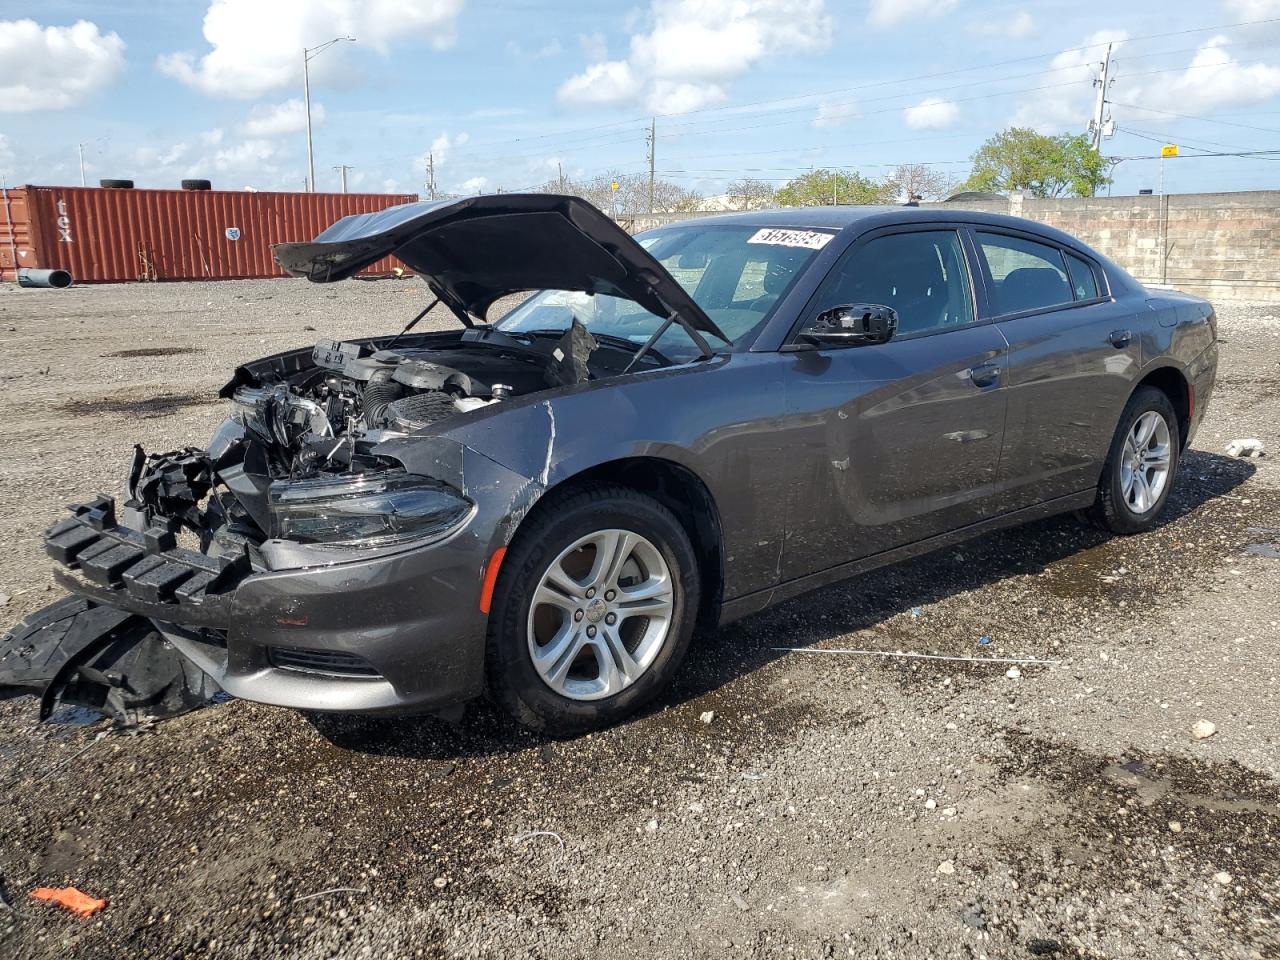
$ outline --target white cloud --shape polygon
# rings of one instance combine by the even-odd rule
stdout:
[[[526,62],[530,62],[558,56],[564,51],[559,39],[553,38],[540,46],[527,49],[516,40],[508,40],[505,46],[505,50],[508,56]]]
[[[959,108],[956,103],[935,97],[930,97],[911,107],[904,109],[904,121],[909,128],[917,130],[943,130],[955,125],[959,117]]]
[[[632,35],[627,59],[605,60],[603,41],[597,38],[580,38],[595,56],[585,70],[562,83],[557,95],[567,104],[616,104],[638,101],[655,114],[686,112],[727,97],[725,85],[768,57],[778,53],[822,49],[830,43],[832,24],[823,0],[652,0],[647,19],[649,30]]]
[[[812,125],[816,128],[830,128],[842,126],[850,120],[860,116],[856,103],[848,101],[831,103],[825,101],[820,103]]]
[[[1280,16],[1280,0],[1224,0],[1223,4],[1234,19],[1242,22],[1265,19]]]
[[[8,139],[4,134],[0,133],[0,168],[6,168],[13,163],[15,159],[15,155]]]
[[[603,33],[596,32],[589,34],[579,34],[578,40],[587,61],[593,63],[604,61],[608,59],[608,50],[606,38]]]
[[[279,156],[280,148],[270,140],[260,139],[251,139],[242,142],[233,147],[224,148],[215,152],[212,159],[214,168],[220,172],[244,169],[256,169],[275,160]]]
[[[1011,17],[1004,18],[996,17],[973,22],[969,24],[970,32],[981,35],[1004,37],[1011,39],[1024,39],[1035,31],[1035,20],[1029,12],[1024,10]]]
[[[0,77],[8,78],[0,81],[0,112],[19,112],[67,108],[112,84],[124,67],[124,43],[114,31],[103,35],[96,24],[81,20],[69,27],[42,27],[31,19],[0,21]]]
[[[871,0],[866,20],[871,26],[882,29],[896,26],[907,21],[916,21],[941,15],[955,8],[959,0]]]
[[[253,107],[241,130],[247,136],[253,138],[265,138],[301,132],[306,129],[306,110],[304,101],[299,98],[294,98],[275,104],[264,104]],[[313,103],[311,111],[313,127],[321,124],[325,118],[323,104]]]
[[[212,49],[198,58],[188,51],[161,55],[156,62],[160,70],[209,95],[244,98],[254,97],[301,83],[301,59],[303,47],[314,47],[336,36],[355,36],[359,44],[384,54],[393,43],[422,42],[435,49],[445,49],[454,43],[456,19],[463,7],[462,0],[236,0],[211,0],[203,22],[203,34]],[[313,76],[333,67],[338,55],[332,51],[313,62]]]
[[[469,140],[469,136],[465,131],[452,136],[446,132],[443,132],[432,140],[430,149],[434,164],[438,167],[444,164],[450,154],[454,149],[462,146]]]
[[[1260,102],[1280,94],[1280,67],[1257,63],[1244,66],[1228,52],[1229,41],[1223,36],[1215,36],[1198,48],[1185,72],[1173,75],[1165,74],[1157,81],[1128,89],[1123,99],[1129,102],[1191,115],[1202,114],[1222,107],[1246,105]]]
[[[582,105],[595,104],[613,104],[635,99],[639,94],[643,83],[636,75],[627,61],[607,61],[590,65],[583,73],[573,76],[562,84],[558,91],[558,98],[563,102]]]
[[[460,185],[460,192],[465,194],[483,192],[489,181],[486,177],[481,176],[477,176],[468,179]]]
[[[1096,92],[1090,81],[1098,73],[1108,44],[1112,45],[1113,58],[1118,53],[1127,39],[1126,32],[1112,29],[1104,29],[1092,33],[1078,48],[1057,55],[1050,61],[1050,69],[1032,86],[1045,86],[1050,88],[1038,90],[1018,101],[1010,122],[1015,126],[1028,127],[1042,133],[1083,132],[1092,117]],[[1114,87],[1111,96],[1117,97]]]

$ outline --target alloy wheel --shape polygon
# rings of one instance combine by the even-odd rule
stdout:
[[[1149,511],[1158,503],[1169,481],[1172,459],[1170,429],[1165,419],[1158,411],[1148,410],[1137,418],[1126,438],[1121,459],[1121,489],[1126,503],[1131,511],[1140,515]]]
[[[596,700],[614,695],[637,681],[653,663],[669,637],[674,615],[674,591],[670,569],[659,550],[647,538],[629,530],[609,529],[587,534],[562,551],[543,573],[530,604],[527,627],[529,653],[538,676],[555,692],[572,700]]]

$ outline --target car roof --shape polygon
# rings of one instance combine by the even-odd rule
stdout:
[[[693,218],[663,225],[662,229],[695,222],[700,225],[734,225],[777,228],[850,230],[859,234],[878,227],[914,222],[972,224],[1011,228],[1040,235],[1053,242],[1088,250],[1086,246],[1066,233],[1036,221],[1007,215],[960,209],[950,206],[850,205],[770,209]]]

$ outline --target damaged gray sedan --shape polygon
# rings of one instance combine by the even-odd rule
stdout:
[[[824,584],[1015,522],[1081,509],[1115,533],[1141,532],[1156,522],[1214,385],[1217,322],[1207,302],[1146,287],[1066,234],[1013,218],[948,210],[849,208],[776,211],[687,221],[632,239],[601,212],[575,197],[502,195],[405,205],[340,221],[312,242],[277,246],[280,265],[315,282],[338,281],[393,253],[428,283],[433,302],[398,333],[293,350],[240,366],[222,392],[230,412],[206,448],[134,456],[125,494],[84,502],[46,533],[59,580],[72,594],[0,639],[0,685],[40,692],[46,712],[57,700],[87,702],[123,715],[178,713],[216,691],[269,704],[319,711],[418,712],[452,708],[488,691],[526,726],[563,735],[615,722],[653,699],[669,684],[698,628],[710,628]],[[415,324],[433,307],[456,316],[458,332],[414,333]],[[483,319],[498,298],[539,290],[495,324]]]

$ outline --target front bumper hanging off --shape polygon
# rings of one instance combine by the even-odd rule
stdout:
[[[107,605],[161,621],[178,621],[188,626],[225,629],[230,621],[231,590],[251,571],[248,556],[216,557],[177,547],[177,521],[154,522],[141,530],[117,523],[114,497],[101,495],[90,503],[71,507],[72,516],[46,531],[46,551],[58,564],[54,577],[68,590]]]

